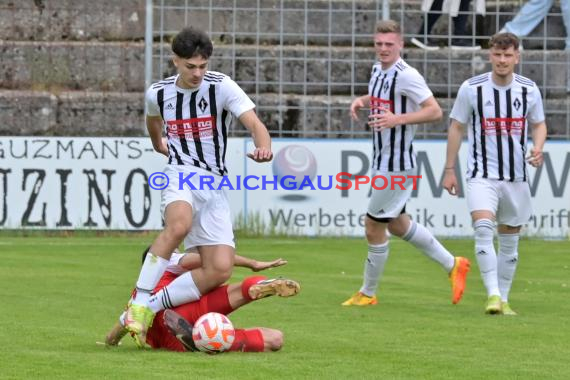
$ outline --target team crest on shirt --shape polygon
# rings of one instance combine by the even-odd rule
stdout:
[[[202,97],[198,104],[199,108],[203,113],[208,106],[208,105],[207,101]]]
[[[519,99],[517,97],[513,103],[513,105],[517,111],[518,111],[521,106],[521,103]]]

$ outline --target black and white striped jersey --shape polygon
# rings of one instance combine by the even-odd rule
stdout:
[[[167,163],[177,165],[190,165],[204,169],[218,175],[228,174],[225,162],[228,132],[234,118],[249,110],[253,109],[255,105],[240,87],[229,77],[219,72],[207,71],[201,84],[197,89],[183,89],[176,85],[178,75],[163,80],[152,85],[146,92],[147,116],[161,116],[164,122],[164,127],[168,140],[169,158]]]
[[[386,70],[383,70],[379,62],[373,66],[369,87],[370,103],[370,113],[379,113],[385,108],[396,114],[414,112],[420,109],[422,103],[433,95],[421,74],[400,58],[396,63]],[[373,145],[372,168],[379,171],[388,172],[409,170],[415,167],[415,154],[412,144],[417,125],[399,125],[382,131],[373,131]]]
[[[528,125],[543,122],[545,118],[540,90],[532,80],[517,74],[513,74],[513,81],[507,86],[497,86],[492,79],[492,73],[490,72],[469,79],[462,84],[453,107],[450,117],[468,128],[468,178],[485,178],[509,181],[526,181],[528,177],[525,159],[526,151]]]

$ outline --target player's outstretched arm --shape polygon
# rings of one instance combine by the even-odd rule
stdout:
[[[457,195],[459,190],[459,185],[455,173],[455,168],[458,154],[463,136],[464,126],[456,120],[452,119],[448,130],[447,151],[447,155],[445,167],[445,173],[443,181],[443,187],[452,195]]]
[[[531,148],[529,156],[527,157],[528,163],[534,167],[542,166],[543,160],[543,149],[545,142],[547,134],[547,127],[544,121],[539,123],[534,124],[531,126],[532,130],[533,147]]]
[[[237,266],[249,268],[253,271],[257,272],[268,269],[281,266],[287,264],[287,261],[281,258],[276,259],[272,261],[259,261],[249,258],[237,255],[236,254],[234,265]]]
[[[271,149],[271,139],[266,127],[258,118],[254,110],[249,110],[239,116],[240,121],[252,135],[256,149],[251,153],[247,153],[247,156],[257,162],[267,162],[272,160],[273,156]]]
[[[242,256],[236,254],[235,257],[234,266],[236,266],[248,268],[255,272],[281,266],[287,264],[287,261],[281,258],[276,259],[272,261],[260,261],[250,258]],[[200,255],[194,252],[188,252],[181,258],[178,264],[187,270],[192,270],[201,267],[201,259]]]

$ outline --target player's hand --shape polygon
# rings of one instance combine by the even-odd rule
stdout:
[[[161,144],[156,151],[168,157],[169,156],[169,152],[168,147],[167,138],[163,137],[161,140]]]
[[[267,262],[261,261],[255,261],[252,267],[252,271],[257,272],[267,269],[281,266],[287,264],[287,261],[281,258],[275,260]]]
[[[455,173],[455,171],[451,169],[446,169],[445,172],[444,178],[442,183],[444,188],[448,191],[450,195],[454,195],[455,196],[458,194],[459,190],[459,186]]]
[[[532,148],[531,148],[529,156],[526,157],[527,161],[531,166],[536,167],[541,166],[544,160],[542,151],[534,147]]]
[[[350,110],[350,112],[352,119],[356,121],[359,120],[357,113],[361,108],[365,107],[365,105],[360,96],[351,103]]]
[[[381,113],[369,115],[369,121],[368,123],[370,127],[378,131],[381,131],[385,129],[392,128],[397,125],[399,125],[398,116],[394,114],[388,110],[382,110]]]
[[[253,160],[260,163],[264,162],[268,162],[272,160],[273,156],[273,154],[270,149],[264,148],[257,148],[251,153],[247,153],[247,157],[248,157]]]

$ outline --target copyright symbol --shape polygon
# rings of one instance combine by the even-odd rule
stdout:
[[[153,173],[149,176],[148,183],[151,188],[155,190],[162,190],[166,188],[168,186],[169,182],[169,178],[165,173],[161,172],[156,172],[154,173]]]

